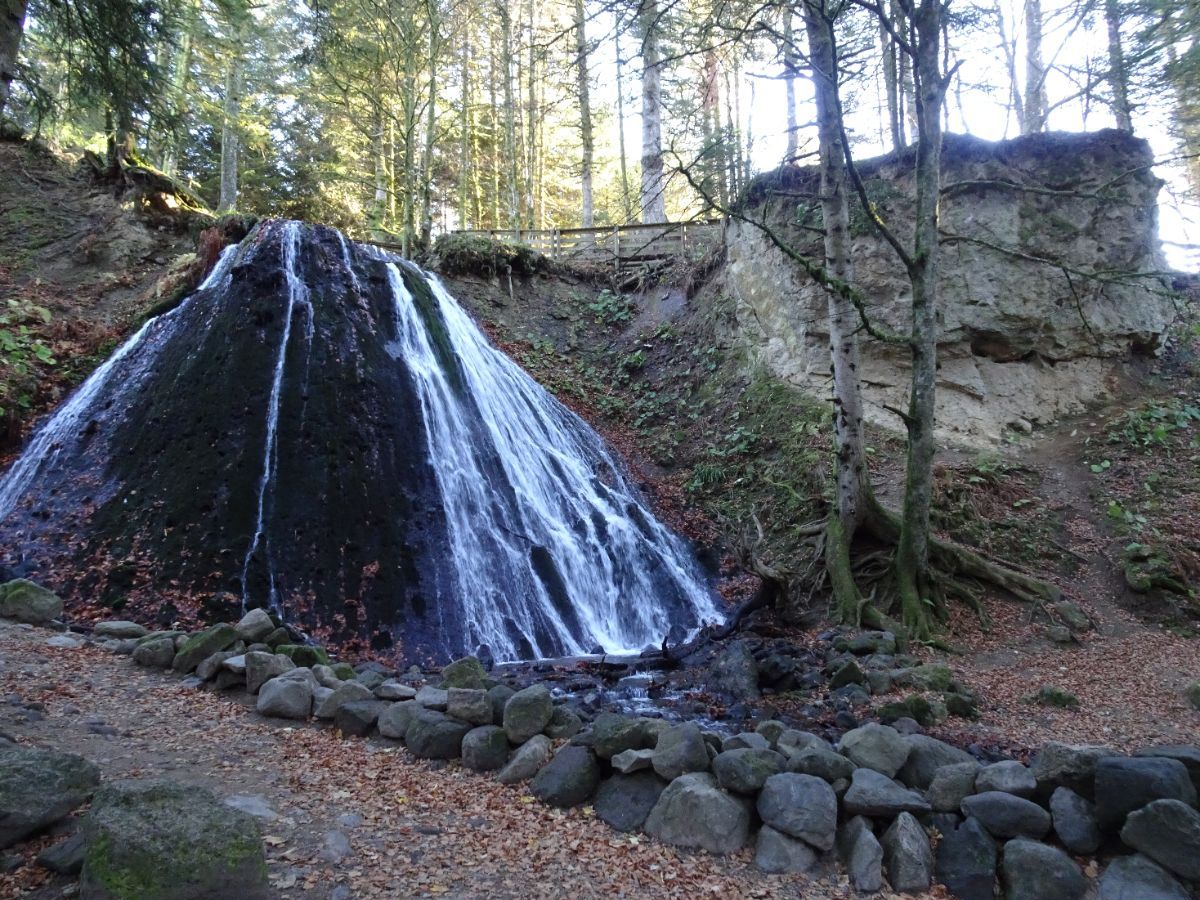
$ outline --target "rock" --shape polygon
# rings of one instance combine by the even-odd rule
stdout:
[[[665,789],[646,820],[644,830],[652,836],[672,845],[701,848],[717,854],[731,853],[743,847],[748,840],[750,825],[750,811],[747,804],[720,790],[714,776],[705,772],[692,772],[676,778]]]
[[[891,675],[887,671],[868,670],[865,674],[866,682],[866,686],[870,693],[874,695],[882,695],[892,691],[893,683]]]
[[[1200,679],[1189,684],[1185,690],[1184,694],[1190,705],[1195,709],[1200,710]]]
[[[240,810],[265,821],[273,821],[278,818],[278,814],[269,804],[265,797],[258,795],[239,794],[225,798],[223,802],[232,807]]]
[[[937,770],[943,766],[959,763],[975,762],[974,758],[965,751],[929,736],[918,734],[914,734],[906,737],[910,750],[907,760],[895,777],[907,786],[921,790],[927,790]]]
[[[394,680],[384,682],[374,689],[375,696],[382,700],[395,701],[402,701],[413,700],[417,695],[418,691],[413,687]]]
[[[355,680],[356,674],[353,666],[345,662],[339,662],[337,663],[331,663],[329,667],[340,681]]]
[[[597,816],[611,827],[621,832],[630,832],[639,830],[660,798],[667,785],[650,771],[626,775],[618,774],[603,781],[599,786],[592,804]]]
[[[1088,885],[1077,865],[1061,850],[1029,839],[1017,838],[1004,844],[1002,870],[1006,900],[1080,900],[1086,894]]]
[[[134,662],[142,667],[163,669],[170,668],[176,654],[175,646],[173,637],[163,636],[138,644],[134,649],[131,655]]]
[[[1167,745],[1140,749],[1134,755],[1138,757],[1158,757],[1174,759],[1180,762],[1185,766],[1194,785],[1200,796],[1200,747],[1187,745]]]
[[[1025,837],[1041,839],[1051,827],[1051,816],[1047,811],[1033,802],[1007,793],[994,791],[970,796],[964,799],[961,805],[962,813],[966,816],[974,816],[992,835],[1002,838]]]
[[[36,858],[37,863],[45,868],[58,874],[73,876],[78,875],[82,868],[85,856],[85,841],[82,833],[77,831],[64,840],[42,851]]]
[[[326,699],[314,706],[314,714],[317,718],[326,720],[333,719],[342,705],[353,702],[376,700],[375,696],[372,691],[365,686],[355,681],[338,682],[338,685]]]
[[[830,850],[834,844],[837,820],[837,798],[832,788],[823,780],[812,776],[788,773],[768,777],[757,802],[757,810],[763,822],[785,833],[803,840],[821,850]]]
[[[1064,786],[1087,798],[1094,797],[1094,778],[1097,765],[1101,759],[1116,755],[1110,748],[1093,745],[1072,745],[1051,741],[1044,744],[1033,763],[1033,773],[1038,784],[1039,793],[1050,794],[1055,787]]]
[[[709,758],[704,739],[698,727],[692,722],[669,727],[660,733],[652,758],[652,766],[658,775],[668,781],[688,772],[705,771],[709,768]]]
[[[288,644],[291,639],[291,635],[286,627],[281,626],[272,631],[262,642],[274,651]]]
[[[221,623],[207,628],[188,638],[175,656],[172,664],[173,670],[184,673],[190,673],[205,659],[214,653],[227,649],[238,640],[234,627],[226,623]]]
[[[553,739],[568,739],[573,737],[581,731],[583,727],[582,719],[570,707],[563,705],[556,705],[550,721],[544,730],[546,735]]]
[[[1184,765],[1176,759],[1145,757],[1141,758],[1111,757],[1100,760],[1096,767],[1095,782],[1096,821],[1103,832],[1120,829],[1128,814],[1158,799],[1174,799],[1194,807],[1197,799],[1196,790]]]
[[[569,808],[585,802],[595,791],[600,779],[600,768],[592,751],[585,747],[569,745],[560,750],[549,762],[539,770],[530,783],[530,790],[533,795],[547,804],[561,808]]]
[[[516,692],[510,687],[503,684],[497,684],[487,690],[488,699],[492,707],[493,716],[492,724],[503,725],[503,715],[504,707],[509,699]]]
[[[758,666],[749,643],[743,640],[731,642],[713,662],[708,673],[707,686],[710,691],[737,701],[756,699],[760,696],[758,684]]]
[[[866,682],[865,676],[855,659],[848,659],[836,668],[829,682],[830,688],[834,690],[852,684],[861,685]]]
[[[108,620],[96,623],[93,630],[93,636],[96,640],[111,639],[123,640],[141,638],[149,632],[145,627],[135,622],[123,620]]]
[[[875,770],[890,778],[894,777],[904,764],[910,753],[909,739],[887,726],[872,722],[845,733],[838,745],[838,751],[859,766]]]
[[[354,700],[342,703],[337,708],[334,718],[334,727],[344,735],[364,737],[370,734],[380,716],[391,704],[387,702],[376,699],[372,695],[370,699]]]
[[[377,722],[377,728],[382,736],[393,739],[404,740],[412,717],[418,709],[423,708],[414,700],[395,702],[381,713]]]
[[[260,690],[256,704],[257,711],[265,716],[288,719],[306,719],[310,716],[313,700],[313,683],[299,678],[286,679],[277,677],[265,683]]]
[[[418,704],[418,708],[412,712],[405,734],[406,743],[410,751],[418,757],[430,759],[454,759],[460,757],[463,738],[471,729],[470,725],[451,718],[439,711],[420,706],[419,701],[410,701]]]
[[[329,665],[330,660],[326,651],[320,647],[308,644],[281,644],[275,648],[275,652],[288,658],[298,667],[309,668],[318,664]]]
[[[935,876],[937,881],[947,887],[958,900],[993,900],[995,888],[997,861],[997,848],[993,839],[977,819],[969,817],[954,828],[942,828],[942,837],[938,844],[935,863]]]
[[[1019,762],[1010,760],[999,762],[983,767],[976,777],[975,788],[977,792],[999,791],[1026,798],[1033,796],[1037,788],[1037,782],[1031,770]]]
[[[0,585],[0,618],[5,618],[32,625],[45,625],[62,616],[64,607],[61,599],[51,591],[31,581],[24,579],[15,579]]]
[[[769,741],[761,735],[753,732],[742,732],[722,740],[721,752],[737,749],[770,749],[771,745]]]
[[[615,771],[622,774],[631,774],[638,771],[651,769],[654,750],[648,749],[626,750],[612,757],[610,763]]]
[[[653,749],[657,742],[657,735],[651,736],[644,719],[631,717],[615,713],[604,712],[597,716],[592,725],[593,748],[599,758],[608,759],[626,750],[633,749]]]
[[[861,816],[854,816],[839,831],[836,838],[837,852],[847,870],[851,883],[858,892],[871,893],[881,890],[883,883],[883,849],[872,831],[869,820]]]
[[[878,714],[882,722],[889,724],[901,719],[910,719],[916,722],[921,726],[927,727],[937,724],[945,718],[947,713],[943,706],[932,702],[920,694],[913,694],[902,701],[886,704],[878,708]]]
[[[854,763],[846,757],[827,749],[811,747],[792,754],[787,757],[787,771],[815,776],[831,783],[842,780],[849,780],[856,769]]]
[[[916,813],[921,814],[930,812],[932,806],[918,793],[872,769],[860,768],[853,772],[851,784],[843,797],[843,805],[846,812],[851,815],[891,818],[901,813]]]
[[[1075,855],[1092,855],[1100,848],[1102,836],[1097,823],[1094,805],[1067,787],[1060,787],[1055,789],[1050,799],[1050,808],[1054,832],[1066,849]]]
[[[1053,685],[1043,685],[1030,700],[1038,705],[1063,709],[1076,709],[1080,706],[1078,699],[1073,693]]]
[[[720,786],[725,789],[739,794],[752,795],[760,792],[768,777],[784,772],[785,760],[781,754],[768,749],[755,749],[743,748],[724,751],[718,754],[712,761],[712,770]]]
[[[1122,842],[1146,855],[1175,874],[1190,881],[1200,880],[1200,813],[1182,801],[1171,799],[1162,799],[1154,801],[1129,815],[1120,833]]]
[[[107,639],[101,642],[101,646],[113,653],[119,655],[131,655],[136,648],[137,644],[136,639],[123,639],[119,640],[111,639]]]
[[[482,663],[475,656],[467,656],[454,661],[444,667],[441,672],[442,684],[443,689],[460,688],[478,690],[486,689],[485,683],[487,676]]]
[[[517,745],[542,732],[550,722],[553,715],[553,705],[548,686],[539,683],[517,692],[505,704],[503,718],[503,726],[511,743]]]
[[[506,734],[501,727],[489,724],[470,729],[463,738],[461,748],[463,763],[466,767],[478,771],[492,771],[502,769],[508,761],[509,753],[509,745]]]
[[[483,689],[460,688],[449,688],[447,693],[446,713],[452,717],[469,723],[473,725],[490,725],[492,721],[492,709],[486,693]]]
[[[933,810],[937,812],[958,812],[963,799],[975,792],[975,780],[981,768],[980,764],[973,761],[958,763],[940,767],[936,770],[926,793],[927,798]]]
[[[893,632],[881,631],[868,631],[852,637],[843,635],[836,637],[833,643],[834,649],[840,652],[848,652],[857,655],[894,654],[898,648]]]
[[[246,653],[236,654],[226,657],[221,664],[221,669],[240,676],[244,682],[246,675]],[[232,651],[222,651],[225,652],[234,652]]]
[[[90,810],[81,823],[87,847],[80,883],[81,900],[113,900],[136,897],[160,900],[196,900],[208,897],[266,898],[273,894],[268,885],[265,856],[258,824],[253,817],[221,802],[204,788],[162,781],[112,783],[97,791]]]
[[[497,779],[501,784],[516,784],[533,778],[549,757],[551,750],[551,741],[545,735],[535,735],[514,751],[509,761],[499,773]]]
[[[923,691],[933,691],[940,692],[957,690],[958,686],[955,677],[948,666],[938,663],[929,663],[915,666],[907,669],[895,670],[893,676],[897,684]]]
[[[250,694],[257,694],[264,684],[288,671],[295,669],[296,665],[290,658],[272,653],[258,652],[248,652],[245,659],[246,667],[246,679],[247,689]]]
[[[203,681],[214,679],[227,660],[239,655],[235,650],[222,650],[214,653],[207,657],[196,666],[195,675]]]
[[[1097,900],[1188,900],[1194,895],[1169,873],[1141,853],[1115,858],[1100,877]]]
[[[427,685],[421,687],[417,693],[415,699],[418,704],[425,708],[444,712],[448,705],[448,690]]]
[[[791,837],[765,824],[759,831],[756,841],[754,863],[760,871],[773,874],[785,874],[806,872],[816,864],[818,857],[816,852],[804,842]]]
[[[272,633],[276,627],[267,611],[261,608],[257,608],[248,611],[239,621],[235,627],[237,637],[249,643],[261,642]]]
[[[95,765],[74,754],[7,745],[0,747],[0,849],[4,849],[61,819],[89,798],[99,783],[100,773]]]
[[[344,832],[336,831],[328,831],[323,838],[323,845],[319,854],[320,858],[327,863],[336,865],[352,853],[352,847],[348,837]]]
[[[388,680],[388,676],[383,672],[373,669],[365,669],[356,674],[353,680],[365,686],[372,691],[379,687]]]
[[[318,664],[312,667],[312,671],[320,686],[331,690],[335,690],[342,685],[343,680],[338,677],[331,666]]]
[[[884,834],[881,840],[888,879],[893,889],[900,892],[919,892],[928,890],[933,876],[933,856],[928,836],[916,819],[910,813],[902,812]]]
[[[70,634],[56,634],[45,640],[45,645],[52,648],[70,650],[78,649],[84,646],[85,640],[81,637]]]
[[[773,743],[775,748],[786,756],[801,752],[807,749],[818,749],[828,751],[833,751],[832,745],[827,741],[814,734],[794,729],[784,729]],[[770,741],[767,746],[772,746]]]

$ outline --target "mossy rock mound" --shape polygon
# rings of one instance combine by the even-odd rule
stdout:
[[[12,746],[0,749],[0,850],[56,822],[87,800],[99,783],[100,773],[94,764],[74,754]]]
[[[317,665],[330,665],[330,659],[326,651],[320,647],[309,645],[286,644],[275,647],[275,653],[288,657],[298,667],[306,667],[310,668]]]
[[[126,781],[107,785],[96,792],[90,811],[81,822],[86,848],[79,895],[86,900],[127,900],[131,898],[153,898],[157,900],[190,900],[235,896],[243,900],[269,897],[265,854],[258,824],[252,816],[222,803],[207,789],[166,781]]]
[[[515,274],[525,276],[550,271],[552,267],[548,258],[527,246],[494,239],[486,235],[451,233],[439,237],[434,244],[432,266],[440,271],[450,275],[470,275],[492,278],[504,274]]]
[[[26,624],[44,625],[61,616],[63,612],[63,601],[51,591],[31,581],[24,579],[15,579],[0,586],[0,617],[12,619]]]
[[[442,688],[486,689],[486,672],[480,661],[475,656],[467,656],[451,662],[441,670]]]

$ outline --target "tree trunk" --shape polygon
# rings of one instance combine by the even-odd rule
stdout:
[[[897,47],[882,20],[879,27],[883,61],[883,72],[890,133],[893,149],[898,151],[907,145],[906,129],[902,113],[902,99],[900,95],[897,53]]]
[[[501,62],[503,77],[505,124],[505,155],[508,165],[508,182],[506,186],[508,199],[508,215],[509,227],[518,231],[521,227],[519,162],[516,115],[516,102],[514,94],[512,65],[513,61],[512,20],[506,0],[501,0],[498,4],[502,29]]]
[[[1025,134],[1025,108],[1017,76],[1017,64],[1016,39],[1009,37],[1003,8],[998,0],[996,0],[993,11],[996,17],[999,36],[1005,59],[1005,66],[1008,79],[1009,108],[1014,113],[1019,131]],[[1007,135],[1007,118],[1005,131]]]
[[[726,136],[722,125],[719,80],[719,65],[715,48],[709,47],[704,54],[701,103],[705,132],[705,163],[702,170],[706,181],[706,189],[715,194],[721,207],[727,207],[729,203],[729,183],[726,150]]]
[[[796,111],[795,75],[798,64],[794,43],[793,11],[790,5],[785,5],[782,10],[783,23],[785,78],[787,137],[784,161],[788,163],[794,162],[798,154],[799,138],[799,128]]]
[[[190,2],[186,4],[172,67],[170,89],[172,102],[177,111],[183,111],[190,73],[193,44],[193,36],[198,23],[198,9],[196,3]],[[179,126],[177,122],[175,126],[166,136],[161,159],[161,167],[164,173],[172,178],[176,176],[178,166]]]
[[[428,69],[428,95],[426,99],[426,117],[421,169],[422,173],[420,226],[421,247],[429,248],[432,238],[433,158],[436,139],[436,114],[438,99],[437,83],[437,68],[440,49],[440,17],[436,0],[429,0],[427,7],[429,34],[426,64]]]
[[[374,179],[375,183],[374,196],[369,217],[372,235],[375,240],[383,240],[385,236],[383,224],[387,208],[387,172],[386,139],[381,102],[377,100],[373,105],[372,142],[374,161]]]
[[[1109,80],[1112,91],[1113,112],[1119,129],[1129,132],[1133,131],[1132,119],[1128,85],[1128,72],[1125,60],[1121,36],[1121,12],[1119,0],[1105,0],[1105,14],[1108,36],[1108,52],[1110,64]]]
[[[526,13],[529,45],[526,78],[526,96],[525,147],[526,155],[525,204],[527,212],[528,227],[532,229],[538,227],[536,207],[537,137],[538,112],[536,99],[538,69],[537,60],[536,23],[536,9],[534,0],[528,0]]]
[[[1023,134],[1039,133],[1046,128],[1047,102],[1045,87],[1045,73],[1042,50],[1042,35],[1043,29],[1041,0],[1026,0],[1026,72]]]
[[[0,0],[0,117],[4,113],[11,91],[11,84],[16,75],[16,70],[27,8],[27,0]]]
[[[220,191],[217,213],[230,213],[237,207],[238,191],[239,134],[243,72],[243,62],[240,35],[233,40],[225,75],[221,140]]]
[[[640,197],[641,219],[644,224],[667,222],[665,210],[665,185],[661,130],[662,105],[661,100],[661,63],[659,46],[660,32],[658,0],[645,0],[639,13],[643,68],[642,87],[642,164]]]
[[[614,40],[617,99],[618,131],[620,173],[621,180],[622,222],[627,224],[633,221],[635,215],[632,205],[632,197],[629,180],[625,131],[623,61],[620,42],[622,24],[619,20],[613,34]]]
[[[581,169],[581,191],[582,197],[581,226],[590,229],[594,224],[593,177],[593,155],[594,149],[590,101],[588,50],[586,34],[586,20],[584,0],[575,0],[575,17],[577,61],[577,78],[580,113],[580,128],[582,148]]]
[[[458,224],[460,228],[468,228],[473,222],[470,204],[470,185],[475,169],[472,163],[473,153],[472,91],[471,68],[471,48],[470,39],[466,38],[463,43],[461,62],[462,99],[460,113],[460,167],[458,183]]]

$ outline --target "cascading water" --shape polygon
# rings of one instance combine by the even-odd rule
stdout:
[[[0,485],[0,543],[8,569],[41,577],[66,593],[167,615],[190,597],[224,590],[247,605],[269,605],[306,630],[397,649],[410,659],[446,658],[488,644],[497,660],[638,648],[718,616],[711,592],[687,546],[653,518],[600,438],[488,342],[437,279],[372,247],[352,245],[331,229],[277,221],[259,227],[237,252],[228,250],[200,290],[128,340],[39,431]]]

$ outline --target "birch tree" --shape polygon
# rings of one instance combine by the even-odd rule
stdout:
[[[661,33],[660,11],[657,0],[643,0],[638,16],[639,32],[643,70],[642,79],[642,142],[640,206],[642,223],[666,223],[665,202],[665,181],[662,140],[661,53],[660,49]]]
[[[591,112],[588,57],[589,51],[586,33],[586,18],[584,0],[575,0],[574,6],[576,45],[576,67],[582,152],[580,181],[582,198],[581,225],[586,229],[594,226],[593,168],[594,141]]]

